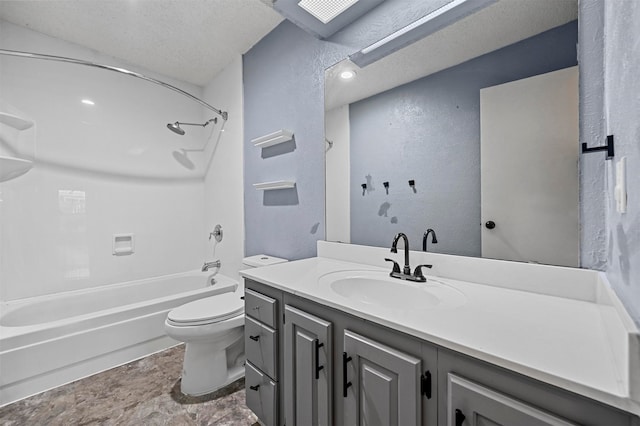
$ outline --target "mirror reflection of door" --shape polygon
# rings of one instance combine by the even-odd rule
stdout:
[[[579,187],[577,166],[578,145],[578,67],[572,67],[557,71],[487,88],[481,90],[481,223],[482,257],[579,267]]]

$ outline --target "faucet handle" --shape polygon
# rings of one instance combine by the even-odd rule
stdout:
[[[422,272],[422,267],[429,268],[429,269],[432,268],[432,265],[428,264],[421,264],[423,265],[419,265],[415,268],[414,275],[415,277],[419,277],[424,278],[424,276]]]
[[[392,262],[393,262],[393,268],[392,272],[395,273],[401,273],[399,264],[395,261],[391,259],[387,258],[385,258],[385,261]]]

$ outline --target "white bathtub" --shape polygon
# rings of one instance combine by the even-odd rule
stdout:
[[[178,343],[165,335],[164,322],[169,310],[196,299],[236,290],[238,283],[228,277],[217,275],[212,286],[212,273],[193,271],[84,290],[19,300],[0,304],[0,406],[122,364],[172,346]]]

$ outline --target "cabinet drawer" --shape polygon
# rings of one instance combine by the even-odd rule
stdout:
[[[255,366],[264,372],[272,378],[278,380],[276,367],[277,353],[277,331],[270,328],[262,324],[251,318],[245,317],[245,352],[248,360]]]
[[[246,400],[247,407],[252,410],[262,423],[267,426],[277,425],[277,385],[248,361],[245,366]]]
[[[246,315],[250,316],[267,325],[275,329],[276,328],[276,300],[264,295],[249,289],[245,289],[245,311]]]

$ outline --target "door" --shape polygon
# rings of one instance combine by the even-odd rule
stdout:
[[[343,374],[342,392],[345,399],[344,408],[344,425],[375,426],[408,426],[421,424],[421,412],[420,377],[421,361],[417,358],[345,329],[344,335]]]
[[[578,67],[573,67],[488,88],[481,89],[481,233],[483,257],[578,267],[579,261],[578,111]]]
[[[285,309],[285,333],[284,350],[285,372],[284,378],[285,406],[285,423],[289,426],[328,426],[333,424],[332,417],[332,327],[331,323],[286,304]]]
[[[505,426],[516,425],[539,426],[569,426],[574,424],[538,409],[532,406],[450,373],[448,379],[448,405],[447,426]]]

